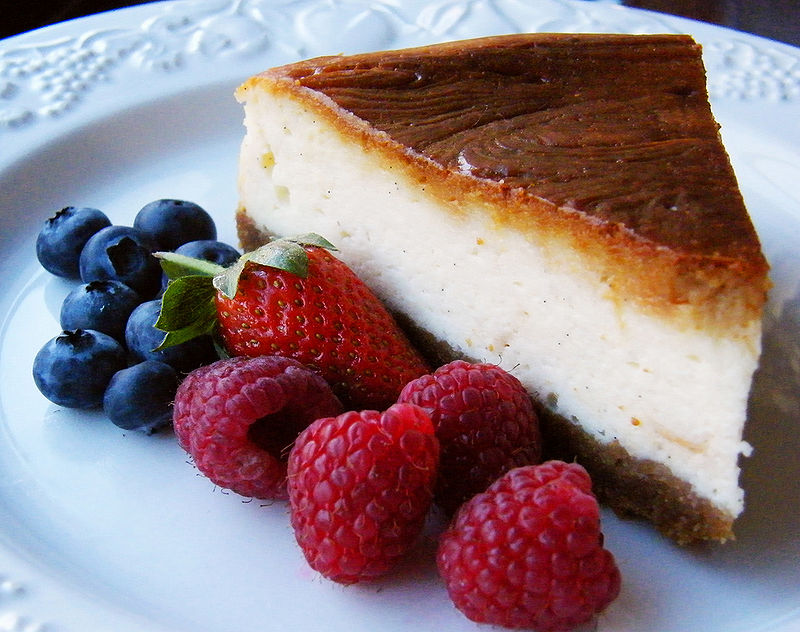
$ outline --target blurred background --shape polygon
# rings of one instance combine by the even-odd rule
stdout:
[[[618,0],[619,4],[662,12],[700,20],[763,36],[800,47],[800,0]],[[0,38],[6,37],[58,22],[99,12],[142,3],[130,0],[63,0],[55,2],[44,0],[0,0]]]

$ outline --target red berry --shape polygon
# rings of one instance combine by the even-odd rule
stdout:
[[[240,274],[235,295],[231,299],[220,291],[216,297],[219,331],[230,355],[255,356],[265,354],[291,357],[316,370],[325,378],[349,409],[382,409],[394,403],[403,386],[410,380],[428,371],[428,367],[381,302],[347,265],[320,246],[304,246],[307,259],[307,271],[304,276],[281,268],[249,262]]]
[[[383,413],[374,411],[348,412],[337,417],[317,420],[300,434],[290,455],[288,464],[290,515],[296,538],[310,566],[329,579],[346,584],[378,577],[388,572],[413,545],[422,528],[432,500],[432,491],[437,469],[438,445],[429,416],[421,408],[406,404],[396,404]]]
[[[248,497],[275,499],[286,497],[286,462],[290,448],[299,432],[317,418],[338,414],[342,409],[341,404],[321,377],[293,359],[262,356],[257,358],[229,358],[200,368],[187,375],[176,393],[173,417],[174,427],[179,443],[192,457],[197,468],[217,485]]]
[[[398,401],[416,404],[429,411],[441,446],[440,473],[436,491],[436,500],[447,512],[453,512],[465,501],[485,489],[500,476],[514,467],[538,463],[541,457],[541,445],[539,424],[530,396],[518,379],[496,365],[483,363],[473,364],[458,360],[441,367],[432,374],[425,375],[407,384],[402,391]]]
[[[620,588],[620,574],[612,554],[603,547],[598,504],[591,490],[591,480],[581,465],[550,461],[540,465],[517,468],[507,473],[488,489],[463,505],[441,539],[437,556],[438,567],[454,603],[470,620],[513,628],[529,628],[542,632],[565,631],[590,621],[618,596]]]

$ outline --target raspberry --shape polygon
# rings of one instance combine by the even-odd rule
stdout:
[[[235,357],[218,361],[195,370],[186,377],[178,389],[175,399],[173,422],[179,443],[192,457],[198,469],[216,484],[244,496],[267,499],[286,498],[286,459],[297,434],[315,419],[341,413],[341,404],[323,379],[295,360],[272,356],[261,356],[256,358]]]
[[[425,411],[413,405],[395,404],[382,414],[375,411],[347,412],[337,417],[317,420],[300,434],[290,455],[288,464],[290,515],[296,538],[310,566],[331,580],[345,584],[376,578],[387,573],[411,547],[422,529],[427,512],[432,502],[433,486],[437,470],[438,446],[430,419]]]
[[[461,507],[449,528],[442,534],[437,555],[438,568],[455,606],[473,621],[515,628],[530,628],[543,632],[565,631],[590,621],[619,595],[620,575],[612,554],[603,547],[598,504],[591,490],[591,479],[579,464],[549,461],[544,464],[513,469]]]
[[[514,467],[538,463],[541,457],[541,444],[538,420],[530,396],[518,379],[496,365],[483,363],[473,364],[458,360],[441,367],[432,374],[425,375],[407,384],[402,391],[398,401],[413,403],[429,411],[441,446],[440,473],[436,491],[436,502],[451,514],[465,501],[485,489],[500,476]]]

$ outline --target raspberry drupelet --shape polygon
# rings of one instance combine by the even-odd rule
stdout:
[[[616,598],[620,590],[620,574],[613,556],[603,545],[598,503],[591,491],[591,479],[579,464],[549,461],[540,465],[515,468],[496,481],[486,492],[479,494],[462,506],[448,529],[442,534],[437,556],[438,568],[456,607],[472,621],[542,632],[563,632],[589,622]]]
[[[450,514],[475,494],[483,491],[502,474],[514,467],[538,463],[541,457],[541,443],[538,419],[530,396],[518,379],[497,365],[485,363],[472,363],[456,360],[408,383],[402,391],[398,401],[418,404],[430,413],[441,446],[440,473],[436,491],[436,502]]]
[[[423,527],[426,515],[431,504],[439,450],[430,419],[425,410],[409,404],[395,404],[382,413],[375,411],[347,412],[337,417],[317,420],[300,434],[290,455],[288,464],[290,515],[297,541],[311,567],[329,579],[346,584],[377,578],[389,572],[414,544]]]
[[[221,360],[193,371],[183,380],[176,394],[173,416],[174,427],[179,443],[192,457],[197,468],[216,484],[244,496],[265,499],[286,499],[286,461],[291,447],[299,432],[316,419],[340,413],[343,408],[325,380],[295,360],[274,356],[261,356],[256,358],[237,357]]]

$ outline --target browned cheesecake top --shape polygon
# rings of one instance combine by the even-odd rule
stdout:
[[[299,84],[320,92],[398,141],[448,168],[523,188],[562,207],[573,208],[611,223],[622,223],[639,234],[668,246],[726,255],[759,250],[708,105],[700,49],[688,36],[592,36],[512,37],[483,39],[468,47],[461,44],[428,47],[423,54],[415,50],[318,59],[296,64],[285,70]]]
[[[312,94],[329,102],[340,112],[351,113],[398,144],[418,163],[420,156],[434,167],[476,184],[475,189],[513,201],[513,220],[524,226],[528,215],[540,214],[543,201],[560,210],[553,222],[574,221],[589,227],[580,231],[616,236],[617,249],[669,250],[673,268],[705,266],[712,276],[724,268],[739,278],[761,283],[748,300],[750,307],[764,300],[767,266],[708,103],[700,47],[687,35],[598,35],[528,34],[491,37],[404,50],[318,58],[274,69],[261,76],[294,93]],[[696,301],[697,286],[705,285],[709,273],[685,279],[679,271],[667,289],[653,289],[653,294],[670,295],[675,303]],[[719,279],[711,284],[731,286],[731,278]],[[717,291],[707,286],[700,291],[705,297]]]

